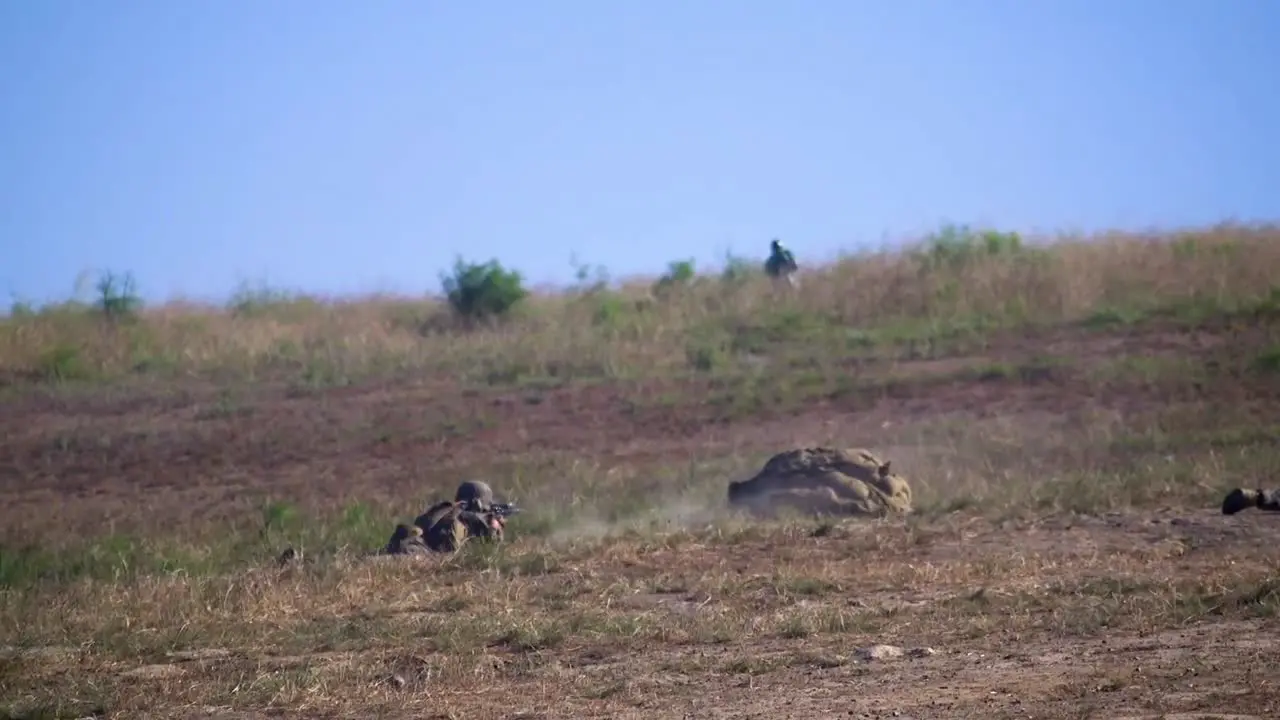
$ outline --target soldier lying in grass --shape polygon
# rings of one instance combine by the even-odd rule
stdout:
[[[387,554],[426,555],[428,550],[423,538],[423,530],[416,525],[407,525],[402,523],[397,525],[393,534],[384,551]]]
[[[1226,495],[1222,504],[1222,514],[1231,515],[1246,509],[1254,508],[1266,511],[1280,512],[1280,491],[1273,490],[1249,489],[1237,488]]]
[[[520,511],[509,503],[494,503],[492,488],[482,481],[465,481],[456,491],[454,500],[437,503],[415,519],[412,527],[399,526],[385,550],[389,554],[407,554],[421,552],[416,548],[421,545],[422,551],[455,552],[469,537],[501,542],[504,536],[506,518]]]

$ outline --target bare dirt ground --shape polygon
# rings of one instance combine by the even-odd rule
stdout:
[[[244,394],[190,384],[135,391],[125,400],[98,394],[17,399],[0,411],[0,521],[6,541],[76,532],[171,532],[235,519],[271,496],[319,510],[367,497],[393,503],[450,491],[463,471],[548,476],[573,456],[593,472],[624,465],[634,472],[821,441],[896,449],[925,485],[931,511],[907,519],[771,526],[689,523],[668,533],[517,539],[501,558],[247,568],[213,580],[174,576],[129,586],[85,584],[48,601],[39,615],[7,606],[5,632],[14,639],[0,661],[0,695],[22,703],[81,695],[80,712],[125,717],[463,717],[1280,718],[1280,686],[1269,662],[1280,655],[1280,584],[1276,572],[1280,517],[1254,512],[1223,518],[1215,505],[1192,502],[1259,479],[1213,474],[1231,463],[1210,458],[1193,474],[1194,492],[1150,490],[1160,472],[1147,471],[1142,492],[1156,500],[1111,512],[1072,513],[1054,505],[1003,514],[961,507],[961,493],[910,453],[913,427],[944,421],[1030,427],[1081,413],[1120,418],[1133,427],[1175,405],[1195,405],[1198,419],[1219,417],[1264,428],[1280,421],[1280,383],[1237,371],[1240,349],[1257,345],[1251,329],[1226,326],[1187,333],[1153,327],[1105,335],[1070,329],[995,338],[967,356],[862,364],[846,369],[858,382],[819,390],[794,402],[738,410],[706,401],[725,387],[707,379],[468,391],[428,379],[299,393],[267,386]],[[1194,364],[1196,375],[1138,377],[1110,372],[1122,357]],[[108,605],[129,630],[96,631],[90,604]],[[570,478],[535,495],[545,502],[577,491]],[[867,659],[859,650],[879,644],[897,646],[902,656]],[[1046,369],[1035,357],[1067,358]],[[967,372],[1002,365],[1016,372]]]
[[[345,628],[346,639],[318,644],[304,622],[283,626],[277,643],[242,643],[255,633],[223,632],[194,648],[121,657],[87,647],[30,651],[10,658],[52,685],[113,688],[118,716],[219,717],[667,717],[1076,718],[1080,717],[1269,718],[1280,712],[1280,696],[1271,661],[1278,651],[1273,548],[1280,530],[1270,517],[1242,516],[1225,521],[1207,510],[993,527],[978,521],[954,520],[908,528],[898,525],[848,525],[819,538],[777,532],[727,543],[692,536],[673,548],[618,542],[532,576],[497,578],[431,560],[372,570],[347,569],[344,582],[321,592],[365,596],[321,603],[298,599],[318,582],[286,571],[263,579],[253,598],[241,611],[248,622],[267,604],[316,624]],[[861,651],[878,644],[897,646],[902,656],[866,658]]]
[[[68,510],[84,499],[94,505],[79,522],[125,522],[127,518],[102,509],[117,500],[165,507],[177,522],[217,509],[229,497],[257,497],[262,490],[314,502],[357,495],[386,498],[454,486],[458,473],[558,454],[642,464],[729,452],[772,452],[787,444],[843,437],[854,443],[870,443],[890,425],[901,427],[941,417],[1012,417],[1044,413],[1060,415],[1088,408],[1137,415],[1178,401],[1249,412],[1259,424],[1280,421],[1280,385],[1271,376],[1243,376],[1231,367],[1244,347],[1256,347],[1266,330],[1247,326],[1207,327],[1195,332],[1155,327],[1103,334],[1062,328],[990,338],[980,352],[944,358],[867,363],[848,371],[848,385],[797,392],[784,402],[764,401],[742,411],[707,399],[751,392],[720,379],[654,380],[542,388],[465,390],[444,382],[410,378],[358,387],[299,392],[267,385],[240,392],[185,383],[120,392],[20,398],[0,412],[0,484],[15,511],[59,497]],[[1198,377],[1177,371],[1153,379],[1099,377],[1098,369],[1127,356],[1153,362],[1169,358],[1197,367],[1223,367],[1214,374]],[[980,377],[962,371],[1031,362],[1043,357],[1067,358],[1067,362],[1026,372]]]

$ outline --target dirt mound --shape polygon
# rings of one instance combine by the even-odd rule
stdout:
[[[911,510],[912,497],[910,488],[905,479],[891,471],[890,464],[864,449],[840,450],[820,447],[795,449],[774,455],[753,478],[729,484],[728,503],[762,516],[773,515],[784,509],[817,515],[880,516],[892,513],[905,513]]]

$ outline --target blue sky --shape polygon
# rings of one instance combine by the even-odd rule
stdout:
[[[1164,226],[1280,217],[1280,42],[1280,4],[1263,0],[648,0],[507,0],[6,0],[0,10],[0,290],[34,302],[70,295],[77,275],[91,268],[134,272],[146,297],[224,298],[242,281],[325,293],[438,291],[440,274],[459,253],[473,261],[496,257],[537,283],[571,279],[571,255],[621,274],[660,272],[673,258],[718,263],[728,249],[764,257],[770,237],[782,237],[802,261],[926,231],[947,220],[1031,231]]]

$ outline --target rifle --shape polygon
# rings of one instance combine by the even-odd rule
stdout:
[[[522,508],[517,507],[514,502],[508,502],[506,503],[493,503],[490,507],[490,511],[499,517],[504,519],[518,513],[522,512]]]
[[[464,501],[459,504],[460,508],[468,512],[480,514],[491,514],[503,519],[519,513],[524,510],[516,506],[515,502],[499,503],[491,503],[485,504],[472,501]]]

